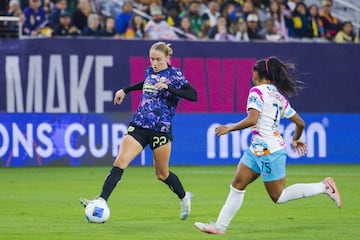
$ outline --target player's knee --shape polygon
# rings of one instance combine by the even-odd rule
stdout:
[[[156,172],[156,176],[157,180],[162,181],[166,180],[169,174],[168,173],[164,174],[166,173]]]

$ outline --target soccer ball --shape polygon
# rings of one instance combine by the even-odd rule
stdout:
[[[88,203],[85,209],[85,215],[88,222],[93,223],[104,223],[109,219],[110,215],[110,210],[105,200],[101,199],[95,199],[97,200],[93,200]]]

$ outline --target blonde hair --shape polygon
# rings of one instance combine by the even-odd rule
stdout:
[[[170,57],[173,53],[173,49],[169,46],[171,46],[171,44],[163,42],[158,42],[154,43],[151,47],[150,50],[155,50],[163,52],[166,57]]]

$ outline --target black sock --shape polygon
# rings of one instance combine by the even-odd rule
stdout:
[[[111,170],[107,176],[104,182],[101,194],[100,193],[100,197],[106,200],[107,202],[107,200],[116,186],[118,182],[119,182],[124,171],[124,170],[118,167],[114,166],[113,166]]]
[[[185,191],[179,179],[174,173],[170,172],[169,171],[169,175],[167,179],[163,180],[164,184],[165,182],[173,192],[176,193],[179,198],[179,199],[183,199],[185,196]]]

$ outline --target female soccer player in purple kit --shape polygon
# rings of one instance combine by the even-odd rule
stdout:
[[[185,220],[188,216],[190,212],[192,195],[191,192],[186,192],[180,180],[173,172],[169,171],[169,163],[172,139],[172,121],[179,99],[182,98],[192,101],[197,101],[197,92],[189,83],[185,78],[181,70],[170,65],[170,57],[173,51],[169,44],[162,42],[157,42],[151,46],[149,54],[151,65],[146,69],[145,80],[131,86],[118,90],[115,95],[114,100],[114,104],[121,104],[128,92],[136,90],[142,90],[141,100],[138,107],[128,128],[128,132],[123,139],[117,156],[110,172],[105,179],[99,199],[107,201],[112,192],[120,180],[123,173],[133,159],[142,152],[145,147],[149,145],[153,152],[155,173],[158,179],[164,182],[177,195],[180,200],[180,219]],[[90,201],[86,199],[80,199],[80,201],[85,207]]]
[[[218,126],[215,130],[218,137],[232,131],[236,131],[250,127],[252,128],[252,135],[251,144],[240,160],[227,198],[222,208],[215,223],[206,223],[196,222],[195,227],[203,232],[214,234],[225,234],[228,227],[231,221],[242,205],[247,185],[251,184],[254,181],[261,175],[265,188],[273,202],[278,204],[288,202],[288,201],[321,194],[326,194],[336,203],[337,207],[341,208],[341,202],[340,195],[332,178],[328,177],[322,181],[314,183],[304,183],[291,185],[285,188],[286,172],[286,158],[285,143],[278,129],[280,118],[289,118],[296,126],[292,140],[292,148],[300,155],[305,155],[307,150],[306,145],[300,140],[305,124],[303,120],[290,105],[287,96],[296,95],[299,89],[297,82],[288,71],[291,65],[280,61],[278,58],[272,57],[257,61],[253,68],[253,82],[255,86],[250,89],[247,104],[247,117],[235,124]]]

